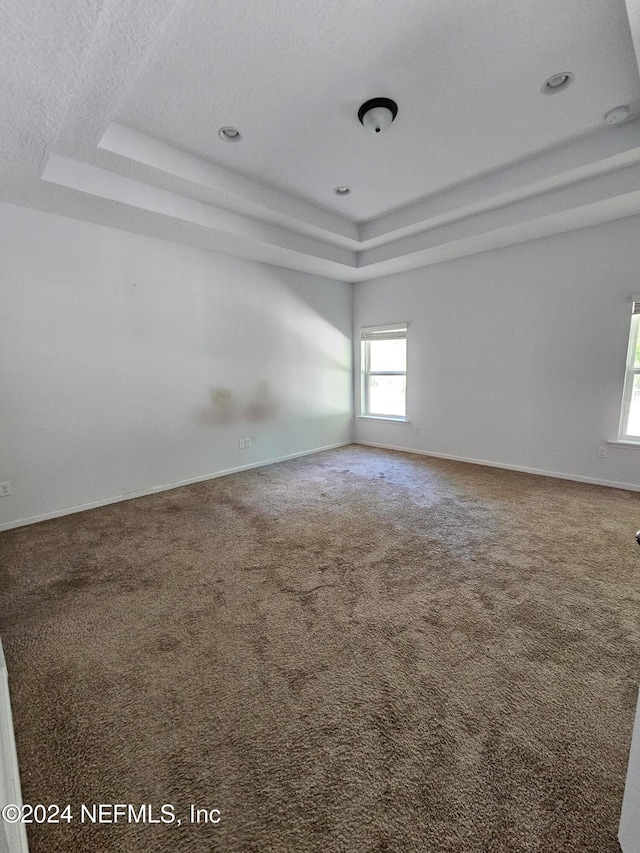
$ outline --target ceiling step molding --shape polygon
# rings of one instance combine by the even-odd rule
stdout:
[[[160,173],[182,182],[182,187],[188,189],[196,187],[200,193],[205,192],[209,201],[225,209],[255,217],[268,219],[298,232],[320,237],[338,245],[355,248],[359,241],[359,231],[356,224],[277,190],[259,183],[213,163],[175,149],[157,140],[113,122],[107,129],[98,145],[99,151],[105,151],[149,168],[156,182],[162,180]]]
[[[136,143],[138,157],[165,174],[176,167],[175,177],[194,185],[199,177],[203,186],[238,198],[246,194],[238,212],[219,202],[215,204],[57,154],[51,155],[41,174],[44,181],[173,219],[203,229],[211,236],[205,244],[211,249],[354,282],[535,239],[640,213],[640,147],[626,147],[640,138],[640,120],[565,147],[560,156],[561,165],[571,167],[561,174],[551,153],[471,183],[421,203],[419,212],[426,217],[367,240],[347,239],[348,248],[327,237],[327,230],[308,222],[315,214],[305,206],[306,223],[291,227],[293,215],[283,216],[288,197],[264,186],[263,205],[250,204],[255,183],[124,128],[112,128],[102,147],[110,151]],[[407,221],[408,211],[395,213],[395,226]],[[490,196],[490,186],[512,189]],[[189,242],[188,231],[181,234],[181,241]],[[470,205],[463,202],[484,196]],[[317,210],[318,223],[325,212]],[[360,234],[366,235],[366,226],[360,226]],[[274,213],[271,203],[277,203],[279,210]],[[606,156],[595,160],[598,151]],[[197,246],[203,243],[199,232]]]

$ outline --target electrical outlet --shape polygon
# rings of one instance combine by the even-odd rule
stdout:
[[[607,454],[607,450],[606,446],[599,446],[597,452],[597,457],[600,458],[606,458]]]
[[[246,438],[245,441],[245,448],[251,448],[252,443],[252,439],[250,438]]]
[[[414,435],[418,435],[420,434],[420,430],[419,426],[415,426],[414,429]]]
[[[12,494],[10,482],[0,483],[0,496],[9,496]]]
[[[239,448],[241,449],[245,449],[245,439],[239,439]]]

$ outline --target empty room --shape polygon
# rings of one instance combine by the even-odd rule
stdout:
[[[640,0],[6,0],[0,2],[0,853],[640,853],[640,379]]]

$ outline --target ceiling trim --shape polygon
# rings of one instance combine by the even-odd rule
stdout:
[[[233,209],[261,218],[278,216],[282,223],[295,230],[323,237],[327,240],[336,244],[356,247],[359,241],[359,229],[355,223],[241,175],[233,171],[174,148],[160,141],[114,122],[109,125],[98,145],[99,149],[136,162],[212,191],[212,201],[227,209]]]
[[[505,226],[516,226],[554,214],[563,214],[593,204],[618,198],[622,199],[631,192],[640,191],[640,163],[624,169],[599,175],[591,179],[560,187],[544,193],[529,195],[514,203],[491,206],[484,210],[465,216],[461,215],[455,220],[419,233],[400,238],[393,243],[389,243],[360,252],[358,256],[359,267],[416,251],[416,248],[422,248],[448,242],[450,235],[458,239],[471,234],[477,235],[492,232]]]
[[[361,225],[360,236],[364,248],[371,248],[394,239],[494,209],[640,163],[640,118],[617,127],[605,129],[543,153],[535,157],[479,177]]]
[[[503,194],[473,205],[455,208],[456,192],[467,198],[478,187],[455,189],[448,222],[444,214],[421,223],[421,229],[408,234],[399,229],[393,233],[394,239],[376,244],[359,242],[355,251],[261,219],[242,214],[104,169],[55,154],[51,155],[42,173],[45,182],[171,218],[182,223],[181,242],[188,242],[188,226],[198,226],[198,245],[202,245],[201,228],[209,230],[217,250],[251,257],[251,245],[255,247],[255,258],[264,257],[264,244],[270,244],[282,266],[290,266],[295,256],[293,268],[311,271],[305,264],[305,258],[316,273],[353,282],[363,280],[512,244],[558,233],[640,213],[640,159],[637,149],[629,149],[528,186]],[[638,122],[631,132],[618,137],[616,143],[605,146],[607,153],[634,136]],[[499,185],[506,186],[506,179],[499,173],[493,177]],[[531,164],[525,164],[525,177],[530,175]],[[509,180],[516,180],[511,168]],[[584,146],[580,144],[577,150],[584,153]],[[229,242],[220,241],[224,234]]]
[[[640,215],[640,190],[620,197],[552,214],[483,233],[436,243],[435,245],[374,262],[357,272],[361,273],[351,281],[367,281],[394,274],[518,244],[590,227],[623,218]]]
[[[125,207],[142,209],[180,223],[182,228],[174,233],[176,241],[191,244],[189,226],[194,226],[198,246],[351,282],[363,281],[468,255],[587,227],[640,213],[640,189],[629,189],[640,186],[640,164],[622,174],[604,175],[583,186],[557,190],[558,198],[553,199],[551,194],[469,218],[463,223],[455,223],[398,241],[393,247],[383,246],[357,254],[240,216],[148,185],[55,155],[50,160],[43,175],[44,180],[72,190],[94,194]],[[210,237],[203,242],[203,232]]]
[[[123,203],[139,209],[155,212],[247,240],[264,243],[323,259],[349,267],[356,266],[355,254],[348,250],[247,217],[232,213],[184,196],[110,172],[80,161],[54,154],[49,159],[40,177],[45,181],[106,199]]]
[[[206,190],[206,203],[209,207],[271,224],[298,234],[313,237],[327,244],[348,248],[358,256],[356,267],[361,268],[400,254],[412,253],[416,245],[431,245],[447,226],[457,225],[463,233],[480,222],[525,220],[532,213],[545,215],[629,192],[638,187],[640,156],[640,119],[619,127],[597,132],[554,150],[466,183],[376,220],[357,225],[278,191],[117,124],[110,125],[99,145],[100,150],[149,167],[148,178],[154,185],[163,186],[163,176],[171,176],[178,188],[171,193],[188,197],[198,188]],[[109,173],[116,174],[118,162],[109,161]],[[46,173],[47,180],[56,180],[52,169]],[[75,180],[74,187],[82,190],[82,181]],[[97,194],[94,181],[91,192]]]

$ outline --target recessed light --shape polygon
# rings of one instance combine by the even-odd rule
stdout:
[[[351,189],[347,186],[337,186],[339,187],[334,188],[333,192],[337,195],[341,196],[345,196],[351,193]]]
[[[226,126],[228,127],[221,127],[218,132],[219,137],[224,141],[229,142],[236,142],[240,140],[241,136],[240,131],[236,128]]]
[[[548,95],[555,94],[565,90],[574,80],[574,74],[570,72],[560,72],[562,73],[557,73],[548,78],[541,87],[541,93]]]
[[[621,105],[607,112],[604,117],[607,124],[614,125],[625,121],[629,115],[629,107],[625,105]]]

